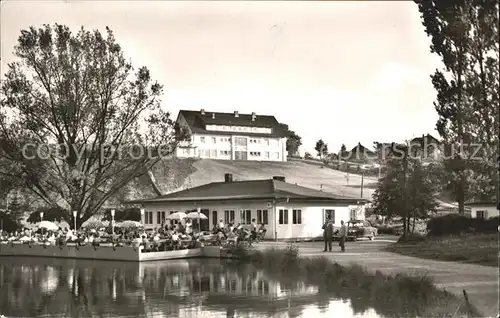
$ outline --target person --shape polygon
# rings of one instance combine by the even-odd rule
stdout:
[[[189,218],[187,221],[186,219],[185,229],[185,233],[188,235],[193,235],[193,231],[192,222]]]
[[[218,226],[220,230],[223,230],[225,227],[225,225],[223,220],[222,217],[219,221]]]
[[[323,226],[323,233],[325,246],[324,248],[324,252],[327,252],[327,247],[329,252],[333,251],[332,250],[333,232],[333,225],[330,218],[328,218]]]
[[[256,240],[257,238],[257,225],[255,217],[253,220],[252,218],[251,231],[251,238],[252,240]]]
[[[341,227],[339,232],[340,238],[339,245],[341,249],[341,252],[345,252],[345,244],[347,237],[347,228],[342,219],[341,223]]]

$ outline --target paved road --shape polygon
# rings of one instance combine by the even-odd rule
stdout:
[[[322,242],[314,242],[296,243],[302,256],[325,256],[340,264],[345,265],[356,263],[361,264],[371,270],[379,270],[384,273],[389,274],[401,273],[414,274],[424,273],[434,278],[435,284],[440,287],[463,298],[463,290],[465,289],[469,297],[469,301],[474,305],[487,317],[496,317],[499,313],[499,285],[500,273],[499,268],[453,262],[442,262],[411,257],[383,251],[383,247],[396,240],[381,237],[373,241],[347,242],[345,253],[340,253],[338,245],[334,245],[334,251],[325,253],[322,252],[324,246]],[[283,247],[287,244],[280,242],[263,242],[256,245],[260,248],[273,247]]]

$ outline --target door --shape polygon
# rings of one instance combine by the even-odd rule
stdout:
[[[277,217],[278,219],[276,233],[277,231],[277,238],[279,239],[283,239],[290,238],[291,233],[290,230],[290,221],[289,214],[290,210],[286,208],[281,208],[281,207],[276,209],[277,213],[278,213]]]
[[[201,219],[200,222],[200,227],[201,231],[209,231],[209,209],[201,209],[200,212],[206,216],[206,219]]]
[[[235,151],[235,160],[247,160],[248,157],[247,152],[248,151]]]

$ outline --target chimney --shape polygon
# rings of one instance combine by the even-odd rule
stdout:
[[[228,173],[227,173],[223,176],[225,177],[225,181],[226,183],[230,183],[233,182],[233,175]]]
[[[205,115],[205,110],[203,109],[200,110],[201,115]]]
[[[215,119],[215,113],[212,113],[212,119]]]
[[[256,117],[256,113],[254,112],[253,111],[251,117],[252,115],[252,121],[255,121]]]
[[[283,176],[273,176],[273,180],[282,181],[282,182],[286,182],[286,178]]]
[[[239,112],[238,111],[234,111],[234,117],[239,117]]]

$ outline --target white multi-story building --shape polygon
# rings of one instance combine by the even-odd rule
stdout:
[[[250,114],[228,113],[207,112],[203,109],[199,111],[180,110],[176,123],[187,130],[191,136],[190,141],[183,142],[178,146],[176,156],[183,158],[193,157],[209,159],[232,160],[277,161],[287,161],[286,140],[286,132],[274,116]]]

